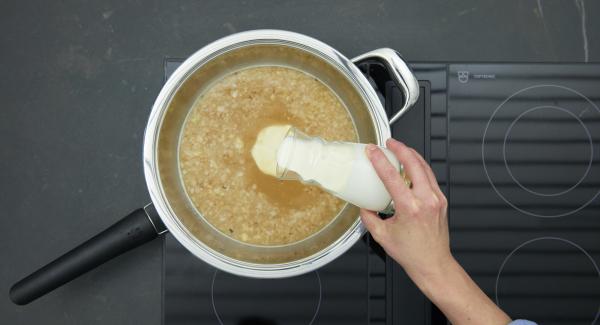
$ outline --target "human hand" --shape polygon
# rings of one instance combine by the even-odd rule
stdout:
[[[455,261],[450,253],[447,214],[447,200],[438,185],[432,170],[421,156],[413,149],[393,139],[389,139],[386,144],[388,149],[393,152],[404,167],[406,174],[412,182],[412,189],[407,186],[402,177],[387,159],[381,150],[376,145],[367,145],[367,154],[377,173],[382,180],[393,200],[396,213],[390,218],[383,220],[379,218],[375,212],[361,209],[361,219],[375,240],[383,247],[387,254],[400,264],[415,282],[442,272],[448,263]]]
[[[387,254],[400,264],[423,293],[442,310],[451,323],[457,325],[473,325],[477,324],[504,325],[510,323],[510,317],[494,304],[468,275],[453,257],[449,247],[449,234],[447,216],[447,200],[437,184],[434,174],[423,158],[414,150],[395,140],[389,139],[386,147],[393,152],[403,165],[406,173],[413,185],[410,189],[397,170],[393,167],[379,148],[373,145],[367,145],[367,155],[394,201],[395,215],[385,220],[380,219],[375,212],[361,209],[361,219],[375,240],[383,247]]]

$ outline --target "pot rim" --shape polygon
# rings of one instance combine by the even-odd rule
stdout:
[[[221,270],[241,276],[260,278],[279,278],[300,275],[314,270],[330,262],[348,250],[363,236],[366,230],[360,218],[336,241],[315,254],[302,259],[284,263],[272,264],[249,263],[232,258],[212,249],[190,234],[176,216],[165,196],[159,174],[157,155],[158,138],[165,112],[172,97],[189,76],[198,68],[231,47],[237,48],[241,45],[278,44],[302,49],[325,60],[337,69],[353,83],[370,110],[379,146],[384,144],[391,135],[388,119],[383,107],[370,83],[354,63],[329,45],[306,35],[287,31],[266,29],[241,32],[216,40],[194,53],[180,65],[163,86],[153,105],[145,132],[143,154],[145,178],[151,199],[160,217],[169,231],[185,248],[202,260]]]

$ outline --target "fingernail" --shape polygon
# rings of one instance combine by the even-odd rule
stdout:
[[[391,144],[390,143],[398,145],[405,145],[402,142],[397,140],[393,138],[389,138],[386,142],[387,145]]]
[[[374,153],[377,148],[378,147],[372,144],[368,144],[366,147],[366,151],[367,157],[371,158],[372,157],[372,153]]]

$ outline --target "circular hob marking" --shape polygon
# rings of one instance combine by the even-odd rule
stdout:
[[[556,106],[546,105],[531,108],[523,112],[510,124],[509,128],[505,133],[502,149],[502,154],[504,161],[504,166],[512,181],[526,194],[549,199],[567,194],[579,186],[585,179],[588,175],[593,164],[594,144],[591,135],[583,120],[572,112],[561,107]],[[506,142],[509,135],[515,124],[526,114],[543,108],[551,108],[565,112],[575,118],[583,127],[583,129],[588,136],[590,147],[590,157],[588,167],[580,180],[566,190],[552,193],[543,193],[524,186],[515,176],[508,163],[506,157]],[[496,194],[511,207],[525,214],[543,218],[553,218],[566,216],[578,212],[594,201],[600,194],[600,189],[597,190],[592,197],[582,203],[578,206],[567,211],[562,211],[553,214],[547,213],[539,213],[528,208],[521,207],[510,200],[496,185],[490,174],[486,160],[486,139],[491,126],[494,119],[500,110],[512,99],[528,91],[543,88],[550,88],[555,91],[566,91],[577,96],[589,104],[592,109],[600,116],[600,108],[587,97],[574,89],[559,85],[544,84],[527,87],[512,94],[496,107],[488,121],[485,127],[482,141],[481,154],[485,175]]]
[[[531,108],[521,113],[517,117],[509,126],[504,137],[502,151],[503,161],[508,173],[513,181],[522,189],[534,195],[543,196],[559,196],[567,193],[571,191],[581,184],[589,173],[593,163],[593,156],[594,154],[592,137],[588,129],[580,118],[570,111],[561,107],[548,105],[544,105]],[[589,145],[589,157],[585,172],[583,174],[576,183],[565,190],[552,193],[543,193],[529,188],[521,183],[514,175],[507,160],[506,153],[507,140],[514,126],[526,115],[538,111],[545,109],[556,110],[567,114],[578,122],[586,134]]]
[[[214,313],[220,325],[239,325],[243,324],[264,325],[278,325],[285,324],[286,320],[278,319],[277,308],[299,307],[306,311],[306,315],[291,315],[300,319],[306,319],[306,324],[311,325],[316,319],[320,309],[322,298],[322,287],[320,275],[317,271],[291,278],[277,279],[261,279],[240,277],[215,270],[211,284],[211,302]],[[219,281],[227,282],[221,290],[225,292],[219,293]],[[218,300],[226,293],[229,300],[222,301]],[[230,313],[237,313],[235,316]]]
[[[498,306],[502,307],[499,297],[499,286],[502,273],[506,267],[507,263],[518,251],[526,246],[537,242],[544,241],[556,241],[560,243],[568,245],[580,252],[589,260],[590,264],[593,268],[593,272],[597,275],[597,279],[600,283],[600,269],[597,264],[593,258],[584,248],[570,240],[559,237],[555,237],[548,236],[544,237],[540,237],[528,240],[519,245],[509,253],[502,263],[496,276],[495,285],[495,301]],[[598,302],[598,306],[595,307],[596,312],[593,319],[590,324],[594,325],[600,317],[600,302]]]

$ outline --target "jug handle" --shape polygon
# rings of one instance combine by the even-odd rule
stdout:
[[[389,48],[380,48],[360,55],[352,59],[353,63],[357,65],[365,61],[376,61],[383,64],[388,71],[393,81],[401,90],[404,96],[404,102],[402,107],[392,117],[389,121],[390,126],[391,125],[407,112],[416,102],[419,96],[419,87],[418,82],[408,65],[405,62],[397,51]]]

